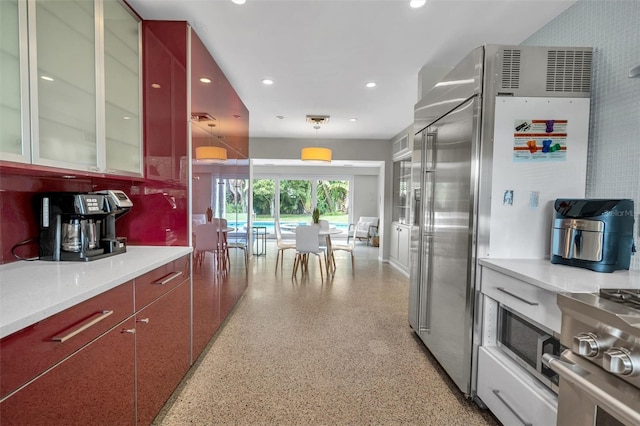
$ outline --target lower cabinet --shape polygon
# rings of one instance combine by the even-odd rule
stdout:
[[[147,425],[151,423],[187,372],[191,363],[191,293],[189,255],[167,264],[124,284],[0,340],[0,381],[8,382],[0,397],[0,425]]]
[[[75,425],[130,425],[135,423],[135,319],[129,318],[61,362],[0,403],[0,422],[3,426],[16,425],[52,425],[56,424]]]
[[[522,424],[548,426],[556,425],[557,411],[557,396],[547,388],[527,373],[519,366],[502,354],[497,347],[480,347],[478,359],[478,395],[500,422],[505,425],[518,425]]]
[[[390,239],[390,250],[389,254],[392,265],[401,270],[408,273],[409,269],[410,230],[410,227],[406,225],[393,222],[391,226]]]
[[[137,401],[137,417],[139,425],[146,425],[150,424],[166,402],[190,367],[190,313],[189,309],[190,291],[189,281],[185,281],[176,288],[136,313],[136,356],[137,370],[136,379]]]

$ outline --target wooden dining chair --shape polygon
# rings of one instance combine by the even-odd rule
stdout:
[[[294,260],[294,264],[292,278],[296,276],[298,268],[300,268],[303,276],[308,274],[308,260],[310,255],[315,255],[318,259],[322,281],[324,280],[322,262],[322,258],[325,252],[320,248],[318,243],[319,233],[319,226],[298,226],[296,229],[296,255]]]

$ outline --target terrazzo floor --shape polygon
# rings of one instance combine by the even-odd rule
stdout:
[[[355,270],[352,274],[348,252],[337,252],[337,271],[333,279],[320,280],[317,261],[310,265],[310,277],[292,279],[293,252],[287,251],[283,270],[274,275],[275,243],[268,241],[267,256],[253,258],[250,263],[248,288],[226,322],[176,390],[154,422],[158,425],[362,425],[497,425],[495,418],[465,398],[442,370],[409,326],[407,318],[408,279],[388,265],[378,261],[378,249],[359,243],[356,248]]]

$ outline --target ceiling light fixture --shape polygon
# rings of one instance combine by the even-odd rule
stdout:
[[[279,115],[275,117],[277,118],[275,119],[281,120],[285,119],[285,117],[281,115]]]
[[[213,164],[226,162],[227,158],[227,151],[224,147],[208,146],[199,146],[201,147],[196,147],[195,152],[196,160],[205,163],[209,163]],[[209,123],[208,125],[211,130],[211,136],[213,141],[215,138],[213,132],[213,128],[215,127],[215,123]]]
[[[316,131],[316,146],[312,147],[306,147],[301,150],[301,157],[302,161],[314,163],[324,163],[331,162],[332,158],[332,149],[324,148],[318,146],[318,132],[321,123],[327,123],[329,116],[307,116],[307,121],[314,123],[314,128]]]
[[[262,80],[262,83],[266,85],[271,85],[275,82],[273,80],[266,78]]]
[[[368,82],[367,84],[366,82],[366,87],[371,88],[376,87],[377,84],[374,82]]]
[[[349,118],[350,123],[351,122],[355,122],[359,120],[355,117],[351,117],[353,118]]]
[[[233,3],[238,5],[242,5],[246,3],[246,0],[232,0]]]
[[[411,0],[409,4],[411,8],[419,8],[425,5],[426,4],[426,0]]]

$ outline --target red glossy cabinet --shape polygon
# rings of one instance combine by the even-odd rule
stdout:
[[[0,425],[49,425],[53,424],[78,425],[96,424],[119,425],[147,424],[151,423],[190,367],[191,355],[190,333],[191,315],[190,255],[170,262],[115,288],[2,339],[0,343],[2,396],[0,400]]]
[[[104,293],[8,336],[0,340],[0,364],[1,378],[0,382],[1,398],[82,347],[117,324],[133,314],[133,282],[130,281]]]
[[[136,379],[138,424],[150,424],[172,393],[190,367],[190,285],[189,274],[190,268],[187,256],[163,266],[140,277],[135,279],[136,309],[136,362],[137,370]]]
[[[0,422],[3,426],[16,425],[52,425],[56,424],[73,425],[130,425],[135,423],[135,368],[135,322],[133,318],[129,318],[79,351],[75,353],[0,403]]]
[[[144,128],[145,174],[147,178],[169,182],[186,182],[187,166],[181,159],[187,155],[188,139],[187,84],[186,55],[179,46],[187,41],[187,26],[181,22],[173,22],[159,29],[152,21],[143,21],[144,107]],[[168,31],[170,41],[165,40]]]

